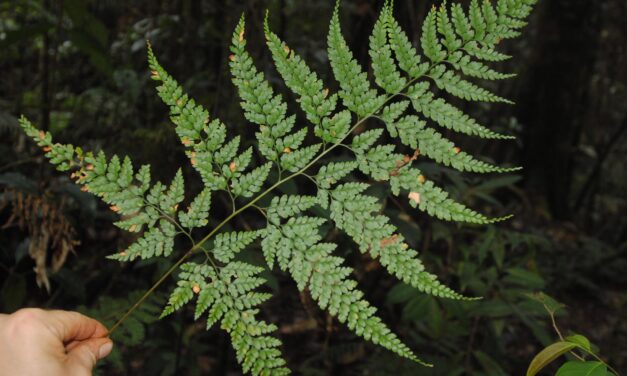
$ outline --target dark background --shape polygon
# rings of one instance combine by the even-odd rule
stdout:
[[[627,121],[627,1],[541,0],[521,38],[501,44],[514,59],[496,66],[519,77],[487,86],[517,105],[463,104],[465,110],[493,129],[519,136],[517,141],[489,142],[463,139],[466,150],[525,168],[515,176],[483,176],[460,174],[422,160],[421,166],[456,198],[489,215],[515,214],[512,220],[488,227],[463,226],[438,221],[392,200],[385,201],[387,211],[421,253],[430,270],[459,291],[485,297],[481,302],[461,303],[433,299],[413,291],[386,274],[377,263],[359,256],[346,242],[346,255],[367,295],[388,324],[420,355],[437,364],[432,371],[413,365],[354,336],[309,303],[283,274],[267,275],[276,295],[264,307],[264,315],[278,326],[288,364],[299,375],[401,375],[522,374],[536,352],[557,338],[546,310],[528,294],[542,292],[564,305],[555,317],[562,332],[584,334],[598,347],[600,355],[618,370],[627,371],[627,239],[625,146]],[[229,37],[242,11],[246,13],[249,50],[276,88],[283,87],[271,64],[262,36],[264,11],[269,8],[272,27],[335,89],[326,57],[326,35],[333,5],[330,0],[290,1],[159,1],[1,0],[0,9],[0,313],[31,306],[84,310],[110,325],[173,261],[145,262],[121,265],[103,257],[128,245],[133,239],[110,224],[116,219],[102,203],[75,188],[64,174],[55,173],[17,126],[17,117],[24,113],[40,128],[51,131],[58,139],[91,149],[130,155],[136,163],[152,163],[157,178],[167,181],[187,161],[147,72],[145,40],[149,38],[161,63],[215,116],[225,121],[234,133],[252,136],[253,128],[244,121],[227,69]],[[106,374],[240,374],[226,335],[215,328],[208,332],[185,311],[162,322],[151,322],[171,286],[171,281],[117,335],[115,357],[103,369]],[[368,37],[382,1],[342,1],[342,30],[363,67],[368,67]],[[423,20],[435,0],[396,1],[395,15],[415,43]],[[199,182],[189,167],[185,167],[193,191]],[[223,216],[218,203],[212,216],[219,221]]]

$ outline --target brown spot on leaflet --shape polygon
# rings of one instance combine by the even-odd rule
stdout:
[[[420,198],[421,200],[420,193],[411,191],[408,195],[408,198],[418,204],[420,203]]]
[[[383,248],[389,245],[396,243],[398,238],[398,234],[393,234],[392,236],[385,238],[380,241],[380,245],[382,249]]]

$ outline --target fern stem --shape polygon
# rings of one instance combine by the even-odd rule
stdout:
[[[125,313],[109,330],[109,334],[113,333],[122,323],[127,318],[161,285],[179,266],[193,254],[196,250],[201,249],[202,244],[208,240],[212,236],[224,225],[234,217],[237,214],[234,212],[217,226],[201,241],[193,246],[153,284]]]
[[[171,222],[174,226],[178,228],[180,233],[186,236],[192,243],[193,245],[194,241],[190,232],[186,231],[179,223],[176,219],[169,215],[167,213],[157,206],[151,204],[144,200],[145,205],[151,206],[152,207],[161,214],[162,217]]]
[[[187,253],[175,263],[166,273],[162,275],[158,281],[154,284],[129,308],[119,320],[115,322],[109,330],[109,335],[113,333],[122,323],[124,321],[153,293],[155,289],[163,283],[171,273],[179,267],[187,258],[191,254]]]
[[[320,189],[319,185],[316,179],[310,175],[305,173],[302,173],[302,175],[306,177],[314,183],[318,189]]]

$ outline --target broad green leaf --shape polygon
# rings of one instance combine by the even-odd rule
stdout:
[[[535,356],[531,362],[526,373],[526,376],[533,376],[537,374],[541,370],[561,355],[577,347],[577,344],[568,342],[561,341],[552,344],[548,346]]]
[[[592,354],[592,350],[590,342],[585,336],[578,334],[577,334],[569,336],[564,339],[568,342],[569,342],[577,344],[580,348]]]
[[[589,361],[585,362],[579,361],[570,361],[563,364],[558,370],[555,376],[608,376],[613,374],[608,372],[607,367],[604,363],[597,361]]]

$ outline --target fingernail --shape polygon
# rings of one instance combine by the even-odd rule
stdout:
[[[101,359],[109,355],[112,349],[113,345],[113,343],[111,342],[107,342],[109,343],[106,343],[99,348],[99,351],[98,358]]]

